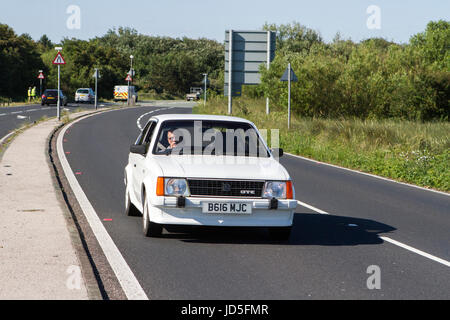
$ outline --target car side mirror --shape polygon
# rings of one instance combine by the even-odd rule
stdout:
[[[130,152],[134,154],[138,154],[143,155],[145,156],[147,151],[146,145],[132,145],[130,148]]]
[[[284,153],[284,150],[281,148],[275,148],[271,149],[272,153],[275,156],[273,157],[279,158],[283,157]]]

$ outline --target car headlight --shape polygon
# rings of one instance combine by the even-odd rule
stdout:
[[[176,197],[182,196],[186,197],[190,195],[190,194],[188,186],[186,179],[165,178],[165,195],[168,196],[178,196]]]
[[[292,199],[293,197],[292,181],[270,181],[265,183],[265,185],[263,193],[263,197],[271,199],[271,198],[282,199]]]

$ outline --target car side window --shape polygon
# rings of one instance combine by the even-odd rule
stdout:
[[[145,137],[146,137],[148,131],[152,123],[150,122],[149,122],[142,131],[137,140],[135,144],[136,145],[142,145]]]
[[[149,129],[144,139],[144,144],[146,144],[148,146],[150,143],[154,132],[156,127],[156,122],[154,121],[152,121]]]

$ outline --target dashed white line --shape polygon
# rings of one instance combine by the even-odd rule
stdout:
[[[400,247],[427,258],[439,263],[440,263],[448,267],[450,267],[450,262],[448,261],[427,253],[418,249],[412,247],[387,237],[381,236],[380,235],[380,239]],[[310,205],[300,201],[296,201],[299,205],[307,208],[320,214],[329,215],[331,214],[327,212]]]
[[[445,265],[445,266],[450,267],[450,262],[440,258],[427,253],[423,251],[419,250],[407,245],[387,237],[379,237],[383,240],[391,243],[395,245],[420,255],[427,258],[435,261]]]

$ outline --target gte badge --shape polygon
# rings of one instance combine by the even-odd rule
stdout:
[[[230,192],[231,190],[231,184],[227,183],[223,183],[222,186],[222,191],[225,192]]]
[[[254,196],[256,194],[255,190],[241,190],[240,193],[241,195],[245,195]]]

